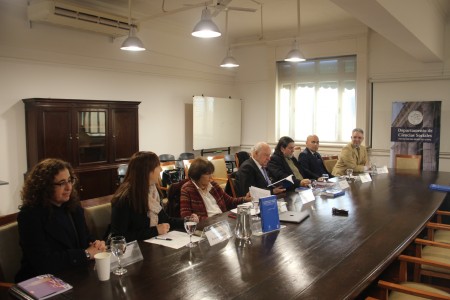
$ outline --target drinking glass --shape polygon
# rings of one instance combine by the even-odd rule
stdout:
[[[322,174],[322,177],[324,182],[328,182],[329,178],[329,175],[327,174]]]
[[[259,210],[259,199],[253,199],[252,202],[253,208],[255,212],[255,214],[252,219],[256,221],[260,220],[260,217],[258,216]]]
[[[126,242],[125,237],[121,236],[116,236],[111,238],[110,246],[112,254],[117,257],[119,267],[112,272],[116,275],[122,275],[128,272],[126,269],[122,267],[120,257],[125,253],[126,249]]]
[[[198,246],[196,244],[192,243],[192,236],[194,233],[196,229],[197,223],[195,218],[191,215],[184,218],[184,225],[185,229],[189,236],[190,240],[190,242],[185,246],[190,248]]]
[[[353,170],[354,169],[347,169],[346,172],[346,174],[348,178],[352,178]]]
[[[377,168],[376,163],[372,162],[371,165],[371,173],[372,175],[376,175],[377,173]]]

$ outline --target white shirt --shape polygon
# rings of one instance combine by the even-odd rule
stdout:
[[[205,191],[198,187],[194,181],[193,182],[202,198],[205,205],[208,217],[215,216],[213,215],[221,214],[222,212],[215,199],[210,193],[211,188],[212,190],[212,186],[209,182],[207,189]]]

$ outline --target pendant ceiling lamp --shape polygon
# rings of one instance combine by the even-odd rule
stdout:
[[[136,36],[136,25],[131,23],[131,0],[128,1],[129,7],[129,16],[128,23],[130,27],[129,34],[129,35],[122,44],[121,49],[120,47],[121,50],[130,51],[142,51],[146,50],[145,46],[144,45],[140,39]]]
[[[237,67],[240,65],[239,64],[235,58],[231,55],[231,48],[228,47],[228,10],[226,10],[226,14],[225,31],[225,42],[228,48],[227,49],[227,56],[225,57],[220,65],[221,67],[228,68],[232,68]]]
[[[192,35],[196,37],[203,38],[212,38],[221,36],[221,33],[218,27],[212,20],[212,18],[210,12],[207,7],[205,7],[202,12],[201,20],[196,24],[192,32]]]
[[[300,52],[298,44],[298,39],[300,35],[300,0],[297,0],[297,38],[294,42],[293,48],[287,55],[285,59],[285,61],[294,62],[298,62],[305,61],[305,59],[302,53]]]

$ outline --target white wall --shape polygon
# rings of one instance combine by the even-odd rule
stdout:
[[[0,215],[15,212],[20,201],[20,191],[26,166],[24,108],[21,99],[32,97],[43,97],[142,101],[139,111],[140,149],[154,151],[158,153],[178,153],[192,150],[191,130],[184,125],[190,123],[191,96],[198,95],[243,98],[242,143],[245,149],[259,141],[275,142],[275,87],[276,71],[275,62],[282,59],[291,46],[291,41],[262,42],[254,46],[238,45],[232,52],[242,65],[236,70],[224,70],[217,66],[223,57],[223,41],[205,41],[168,33],[166,29],[158,30],[157,23],[142,31],[148,38],[144,41],[151,50],[144,53],[124,53],[118,49],[121,40],[111,41],[101,35],[36,24],[30,30],[26,21],[26,0],[0,0],[0,180],[9,181],[10,185],[0,186]],[[450,62],[448,29],[445,49],[446,63],[427,64],[418,62],[375,33],[370,33],[360,29],[342,33],[326,33],[302,34],[301,48],[307,58],[354,54],[358,54],[358,116],[357,125],[368,130],[370,118],[370,103],[369,80],[377,82],[390,82],[396,91],[402,91],[401,82],[413,77],[417,79],[448,80]],[[441,170],[450,171],[448,164],[449,149],[441,149]],[[339,152],[340,145],[329,146],[321,145],[322,152],[329,154]],[[445,108],[442,118],[448,118],[449,99],[440,94]],[[420,92],[420,85],[408,86],[408,95]],[[384,143],[380,142],[381,147],[376,149],[382,158],[388,151]],[[388,140],[390,136],[380,135],[377,139]],[[383,109],[390,109],[389,100]],[[437,95],[429,94],[430,99]]]

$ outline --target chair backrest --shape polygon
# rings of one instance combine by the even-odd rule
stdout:
[[[180,218],[180,201],[181,187],[190,179],[184,179],[180,181],[171,185],[168,190],[168,196],[167,213],[170,217],[179,218]]]
[[[22,250],[19,243],[19,234],[17,220],[17,213],[16,213],[0,217],[0,282],[7,282],[12,283],[14,282],[14,278],[20,267],[20,263],[22,256]]]
[[[396,154],[395,161],[395,169],[414,170],[420,171],[421,170],[421,166],[422,156],[420,155],[412,155],[400,154]]]
[[[159,157],[160,162],[176,161],[174,160],[176,160],[174,155],[170,154],[160,154]]]
[[[118,177],[118,182],[121,183],[122,183],[126,174],[128,168],[128,164],[120,164],[118,167],[117,171]]]
[[[236,177],[236,172],[231,172],[233,173],[228,174],[228,181],[225,188],[225,192],[231,196],[235,198],[239,196],[237,196]]]
[[[225,160],[224,158],[217,158],[219,159],[214,159],[210,160],[212,164],[213,164],[215,169],[213,175],[212,173],[213,180],[217,182],[220,186],[221,188],[225,190],[227,182],[228,182],[228,171]]]
[[[293,157],[295,157],[297,159],[299,156],[301,152],[302,151],[300,146],[295,146],[294,149]]]
[[[104,240],[108,233],[108,229],[111,223],[111,203],[107,203],[98,205],[84,208],[84,212],[87,226],[90,234],[96,239],[100,240]]]
[[[250,158],[250,154],[248,152],[244,151],[240,151],[236,153],[235,154],[235,158],[236,166],[238,169],[240,165],[246,160]]]
[[[181,153],[178,158],[177,163],[177,167],[182,169],[185,168],[184,161],[187,160],[193,160],[195,157],[194,153],[186,152],[185,153]]]
[[[325,167],[329,173],[332,173],[332,171],[338,160],[338,156],[322,156],[322,159],[324,163]]]

